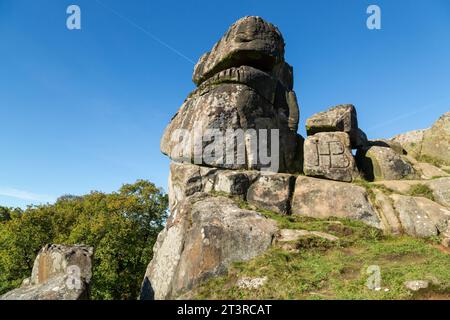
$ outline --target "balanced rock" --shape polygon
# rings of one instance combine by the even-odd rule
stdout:
[[[376,228],[381,228],[380,220],[375,210],[369,200],[368,194],[365,188],[351,184],[341,182],[324,180],[303,176],[299,176],[296,181],[292,202],[292,214],[322,219],[332,217],[356,219]]]
[[[368,181],[381,180],[396,180],[415,177],[415,171],[412,165],[403,157],[388,146],[380,146],[375,145],[358,149],[356,157],[358,167]]]
[[[356,164],[351,151],[349,135],[344,132],[320,132],[306,138],[304,145],[304,173],[309,176],[320,177],[334,180],[350,182],[357,176]]]
[[[162,299],[175,298],[181,294],[192,289],[197,284],[212,277],[225,273],[228,267],[232,262],[249,260],[260,254],[269,248],[277,231],[276,222],[266,218],[253,211],[241,209],[230,199],[223,197],[213,197],[203,193],[197,193],[185,199],[179,207],[177,214],[170,217],[164,230],[159,235],[153,251],[154,255],[146,271],[141,292],[141,299]]]
[[[0,300],[81,300],[89,298],[89,287],[92,274],[92,262],[93,248],[81,245],[75,245],[69,246],[53,244],[49,244],[41,249],[34,262],[31,278],[25,279],[22,286],[7,293],[0,297]]]
[[[306,126],[307,135],[310,136],[320,132],[334,132],[336,131],[349,133],[352,149],[364,146],[367,141],[367,137],[363,131],[358,128],[357,114],[354,106],[350,104],[345,104],[343,105],[339,105],[331,108],[326,111],[318,113],[307,119]]]
[[[161,140],[161,151],[175,161],[219,168],[239,170],[248,169],[295,173],[302,170],[303,138],[297,134],[299,115],[299,109],[296,96],[293,90],[292,68],[284,60],[284,41],[277,28],[258,17],[246,17],[236,22],[210,52],[201,57],[195,68],[193,78],[198,87],[187,98],[166,129]]]

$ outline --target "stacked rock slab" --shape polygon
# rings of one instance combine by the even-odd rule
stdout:
[[[306,120],[306,128],[308,136],[304,144],[304,173],[309,176],[318,177],[340,181],[351,182],[357,175],[356,163],[351,150],[362,146],[366,144],[367,138],[363,131],[358,128],[356,109],[353,105],[348,104],[335,106],[324,112],[319,113]]]
[[[244,17],[236,22],[215,45],[211,51],[203,55],[195,66],[193,80],[198,87],[187,98],[164,132],[161,142],[161,150],[173,160],[182,162],[227,169],[254,169],[258,170],[270,167],[271,171],[296,173],[302,170],[302,163],[303,138],[297,134],[299,115],[299,108],[293,86],[293,68],[284,61],[284,40],[278,28],[258,17]],[[273,142],[279,142],[279,152],[278,163],[269,165],[260,159],[261,154],[270,155]],[[208,130],[215,130],[222,138],[205,135]],[[227,132],[240,135],[227,141]],[[269,138],[266,145],[260,145],[265,135]],[[275,141],[270,140],[272,134],[279,134]],[[212,154],[207,158],[204,154]]]
[[[84,300],[89,298],[89,287],[92,274],[92,262],[93,248],[81,245],[75,245],[69,246],[53,244],[49,244],[41,249],[34,262],[31,277],[24,280],[21,287],[8,292],[0,297],[0,300]]]

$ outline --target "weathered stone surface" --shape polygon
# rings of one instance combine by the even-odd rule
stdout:
[[[450,176],[448,173],[433,165],[429,163],[421,162],[412,163],[415,170],[420,176],[421,179],[430,179],[440,177],[446,177]]]
[[[259,288],[263,286],[267,282],[268,278],[267,276],[263,277],[255,277],[257,278],[244,277],[240,278],[236,283],[236,286],[241,289],[254,290]]]
[[[401,234],[403,231],[400,221],[394,208],[392,199],[378,190],[374,189],[375,198],[374,205],[379,215],[381,222],[381,227],[386,234],[390,234],[397,235]]]
[[[168,182],[169,206],[171,213],[175,207],[185,198],[197,192],[209,192],[213,191],[216,177],[218,170],[214,168],[203,167],[190,164],[186,164],[171,162]]]
[[[309,176],[321,177],[333,180],[351,182],[357,175],[355,161],[351,152],[349,135],[344,132],[321,132],[308,137],[305,141],[304,146],[304,173]]]
[[[253,211],[240,209],[232,200],[224,197],[212,197],[202,193],[198,193],[187,198],[178,207],[178,213],[169,219],[165,229],[159,236],[154,248],[154,256],[147,269],[141,293],[141,299],[161,299],[174,298],[185,291],[189,291],[197,284],[204,280],[224,273],[231,262],[248,260],[262,253],[270,246],[277,231],[276,223]]]
[[[374,146],[370,146],[358,150],[356,157],[358,167],[363,173],[365,178],[370,181],[379,180],[396,180],[415,177],[415,172],[413,167],[409,162],[390,147]]]
[[[426,160],[430,159],[434,162],[440,162],[443,164],[450,164],[450,111],[443,115],[435,122],[431,128],[423,130],[418,130],[409,132],[395,136],[391,140],[395,141],[400,143],[406,151],[408,155]]]
[[[442,235],[442,239],[441,244],[445,247],[450,247],[450,222],[447,226],[446,232],[445,230]]]
[[[412,281],[406,281],[404,284],[407,289],[415,292],[426,289],[429,287],[429,281],[425,280],[414,280]]]
[[[293,229],[283,229],[278,232],[276,238],[275,245],[280,248],[287,251],[292,252],[298,252],[300,251],[298,243],[302,239],[307,238],[309,239],[314,238],[318,238],[322,240],[326,240],[331,242],[335,242],[339,240],[339,238],[330,234],[318,231],[313,231]]]
[[[436,121],[432,127],[424,132],[424,134],[421,151],[421,156],[423,156],[438,160],[446,164],[450,164],[450,111],[443,115]]]
[[[406,152],[409,155],[416,158],[421,154],[422,143],[425,130],[417,130],[413,131],[398,135],[392,138],[391,141],[399,143],[403,148]]]
[[[290,203],[295,183],[295,178],[293,175],[285,174],[265,174],[261,174],[249,188],[247,194],[247,199],[248,203],[258,208],[273,211],[282,214],[290,214]]]
[[[354,106],[350,104],[343,104],[331,108],[323,112],[318,113],[307,119],[306,124],[306,130],[308,136],[321,132],[333,132],[337,131],[341,132],[345,132],[349,134],[352,148],[362,147],[367,141],[367,137],[363,131],[358,128],[357,114]]]
[[[231,195],[242,196],[245,200],[245,197],[251,182],[254,180],[249,177],[249,175],[244,172],[236,171],[230,171],[219,171],[216,177],[216,181],[214,187],[214,191],[227,193]]]
[[[450,219],[450,211],[446,208],[428,199],[421,197],[402,196],[402,195],[393,194],[391,196],[395,210],[398,212],[399,219],[402,225],[404,232],[411,236],[426,237],[434,236],[445,231]]]
[[[293,112],[290,116],[290,110],[294,110],[296,106],[290,107],[286,101],[285,105],[276,107],[247,85],[230,83],[225,83],[209,89],[204,92],[196,91],[188,98],[167,127],[161,141],[161,151],[175,161],[200,164],[226,169],[260,169],[272,166],[280,172],[299,172],[301,168],[302,146],[300,136],[289,127],[295,128],[294,124],[299,110]],[[271,141],[279,143],[278,156],[273,156],[270,163],[266,164],[261,161],[261,155],[271,155]],[[208,129],[217,131],[224,139],[215,141],[212,137],[202,136]],[[261,129],[265,131],[268,143],[266,148],[261,148]],[[225,135],[232,130],[241,135],[236,139],[227,139]],[[219,152],[214,154],[210,160],[204,156],[212,153],[208,149],[218,147]],[[187,137],[179,138],[182,129],[189,133]],[[181,147],[186,148],[187,152],[181,153]],[[248,141],[253,137],[253,143],[259,143],[254,145]]]
[[[381,228],[381,222],[376,212],[368,200],[368,194],[364,188],[354,185],[341,182],[330,181],[307,177],[299,176],[296,181],[292,204],[292,214],[307,216],[317,218],[325,218],[332,217],[349,218],[359,220],[377,228]]]
[[[255,90],[260,95],[273,104],[275,101],[275,96],[278,83],[277,79],[265,72],[250,66],[241,66],[239,67],[235,67],[221,71],[210,78],[200,85],[198,91],[203,92],[216,85],[227,83],[244,84]]]
[[[49,244],[42,248],[35,260],[30,279],[25,279],[22,286],[7,293],[2,296],[0,300],[71,300],[88,299],[89,295],[89,286],[92,274],[92,262],[93,248],[80,245],[67,246],[63,245]]]
[[[385,147],[390,148],[394,151],[400,155],[405,155],[406,151],[404,150],[402,145],[398,142],[391,140],[383,139],[379,139],[377,140],[372,140],[368,141],[366,146],[368,147],[372,146]]]
[[[314,236],[330,241],[337,241],[340,239],[339,238],[333,235],[326,233],[318,231],[314,231],[295,229],[280,229],[277,235],[276,241],[277,243],[284,242],[290,242],[298,240],[301,237],[310,236]]]
[[[442,205],[446,206],[450,208],[450,178],[446,177],[448,178],[442,178],[431,180],[426,182],[426,184],[433,192],[433,196],[435,201]]]
[[[383,181],[375,182],[375,184],[383,185],[388,188],[393,190],[398,193],[403,194],[408,194],[412,186],[423,184],[421,185],[425,185],[431,189],[435,202],[450,208],[450,177],[446,177],[437,179],[429,180],[413,180],[391,181]]]
[[[358,129],[354,135],[353,141],[351,141],[352,147],[353,149],[360,148],[364,147],[368,145],[369,141],[365,132],[358,128]]]
[[[282,35],[275,26],[265,21],[259,17],[249,16],[240,19],[232,25],[222,38],[217,42],[211,51],[203,55],[195,66],[193,77],[193,81],[198,85],[215,74],[231,67],[237,67],[243,65],[252,66],[264,71],[271,71],[279,63],[284,61],[284,41]]]

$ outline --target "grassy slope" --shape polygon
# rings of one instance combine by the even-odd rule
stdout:
[[[423,298],[450,298],[450,255],[437,245],[436,239],[417,239],[405,236],[399,237],[383,236],[381,232],[359,222],[339,219],[319,220],[303,217],[281,216],[268,212],[262,212],[268,217],[276,220],[280,228],[315,230],[322,231],[338,236],[341,240],[337,243],[305,237],[296,243],[299,252],[290,252],[274,247],[264,254],[248,262],[235,263],[225,276],[212,279],[201,286],[193,293],[194,298],[203,299],[400,299]],[[365,272],[370,265],[378,265],[381,269],[381,291],[369,290],[365,284],[369,275]],[[244,277],[268,277],[266,284],[258,289],[240,289],[235,285],[237,278]],[[433,284],[428,291],[413,295],[402,284],[408,280],[430,280]]]

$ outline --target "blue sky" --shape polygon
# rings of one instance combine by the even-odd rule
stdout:
[[[450,2],[446,0],[371,0],[268,1],[258,0],[223,1],[97,0],[0,0],[0,205],[19,206],[50,201],[63,194],[83,194],[93,190],[109,192],[118,189],[122,183],[132,182],[140,178],[148,179],[166,189],[169,160],[159,152],[159,140],[166,125],[194,86],[191,80],[194,62],[215,43],[235,20],[246,15],[258,15],[278,26],[286,40],[286,59],[295,69],[295,87],[301,108],[301,134],[306,118],[335,104],[352,103],[358,108],[360,126],[372,138],[389,137],[402,132],[429,126],[450,107]],[[379,5],[382,11],[382,30],[366,29],[366,9],[370,3]],[[81,7],[82,30],[69,31],[66,27],[66,9],[72,3]]]

